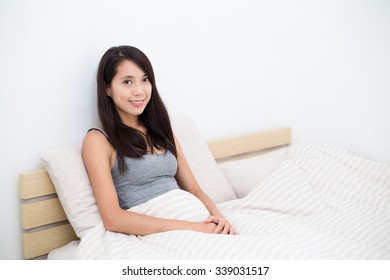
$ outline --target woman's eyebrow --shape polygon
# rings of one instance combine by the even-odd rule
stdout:
[[[131,79],[135,77],[131,75],[127,75],[125,76],[124,76],[120,79]]]
[[[135,77],[131,75],[127,75],[125,76],[124,76],[120,79],[134,79]],[[145,74],[141,77],[145,78],[146,77],[150,77],[146,74]]]

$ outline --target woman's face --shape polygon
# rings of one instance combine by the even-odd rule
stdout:
[[[111,97],[122,120],[126,125],[133,126],[138,124],[137,118],[143,112],[151,97],[152,87],[148,77],[142,69],[133,62],[129,60],[124,60],[117,66],[117,72],[107,90],[107,95]]]

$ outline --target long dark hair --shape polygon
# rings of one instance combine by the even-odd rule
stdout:
[[[167,110],[157,90],[153,68],[147,56],[140,50],[131,46],[119,46],[108,49],[102,57],[99,66],[97,76],[97,96],[98,112],[104,131],[106,132],[110,142],[116,151],[120,172],[123,173],[126,169],[124,162],[124,157],[140,158],[148,152],[148,145],[153,152],[154,148],[161,149],[173,153],[177,157],[175,142],[169,117]],[[152,86],[151,98],[142,114],[138,116],[141,122],[147,130],[147,136],[141,132],[124,124],[117,111],[112,98],[107,95],[106,91],[107,87],[111,85],[112,80],[116,74],[118,65],[125,60],[129,60],[133,62],[145,72]]]

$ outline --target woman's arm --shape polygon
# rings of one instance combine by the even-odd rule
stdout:
[[[213,201],[209,198],[207,194],[203,192],[196,180],[191,170],[185,157],[179,142],[175,137],[175,142],[176,146],[178,162],[178,171],[176,175],[176,179],[181,188],[191,193],[197,197],[205,206],[210,212],[210,217],[204,222],[209,223],[213,223],[217,225],[214,233],[232,234],[236,234],[233,228],[230,224],[228,220],[225,219],[216,206]]]
[[[86,136],[83,142],[82,151],[83,158],[102,220],[106,229],[110,231],[139,235],[144,235],[172,230],[191,230],[210,233],[214,232],[217,226],[211,223],[193,222],[178,220],[159,218],[124,210],[120,208],[111,173],[111,167],[115,158],[115,151],[103,134],[97,131],[91,131]]]

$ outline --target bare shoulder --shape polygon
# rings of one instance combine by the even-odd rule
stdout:
[[[102,156],[106,156],[110,159],[114,151],[113,147],[102,132],[96,130],[92,130],[88,132],[84,138],[82,145],[83,156],[93,155],[101,157]]]
[[[107,142],[108,145],[109,143],[106,137],[101,131],[97,130],[90,130],[86,135],[84,138],[84,139],[83,143],[87,143],[89,144],[91,142],[103,142],[101,143]]]

